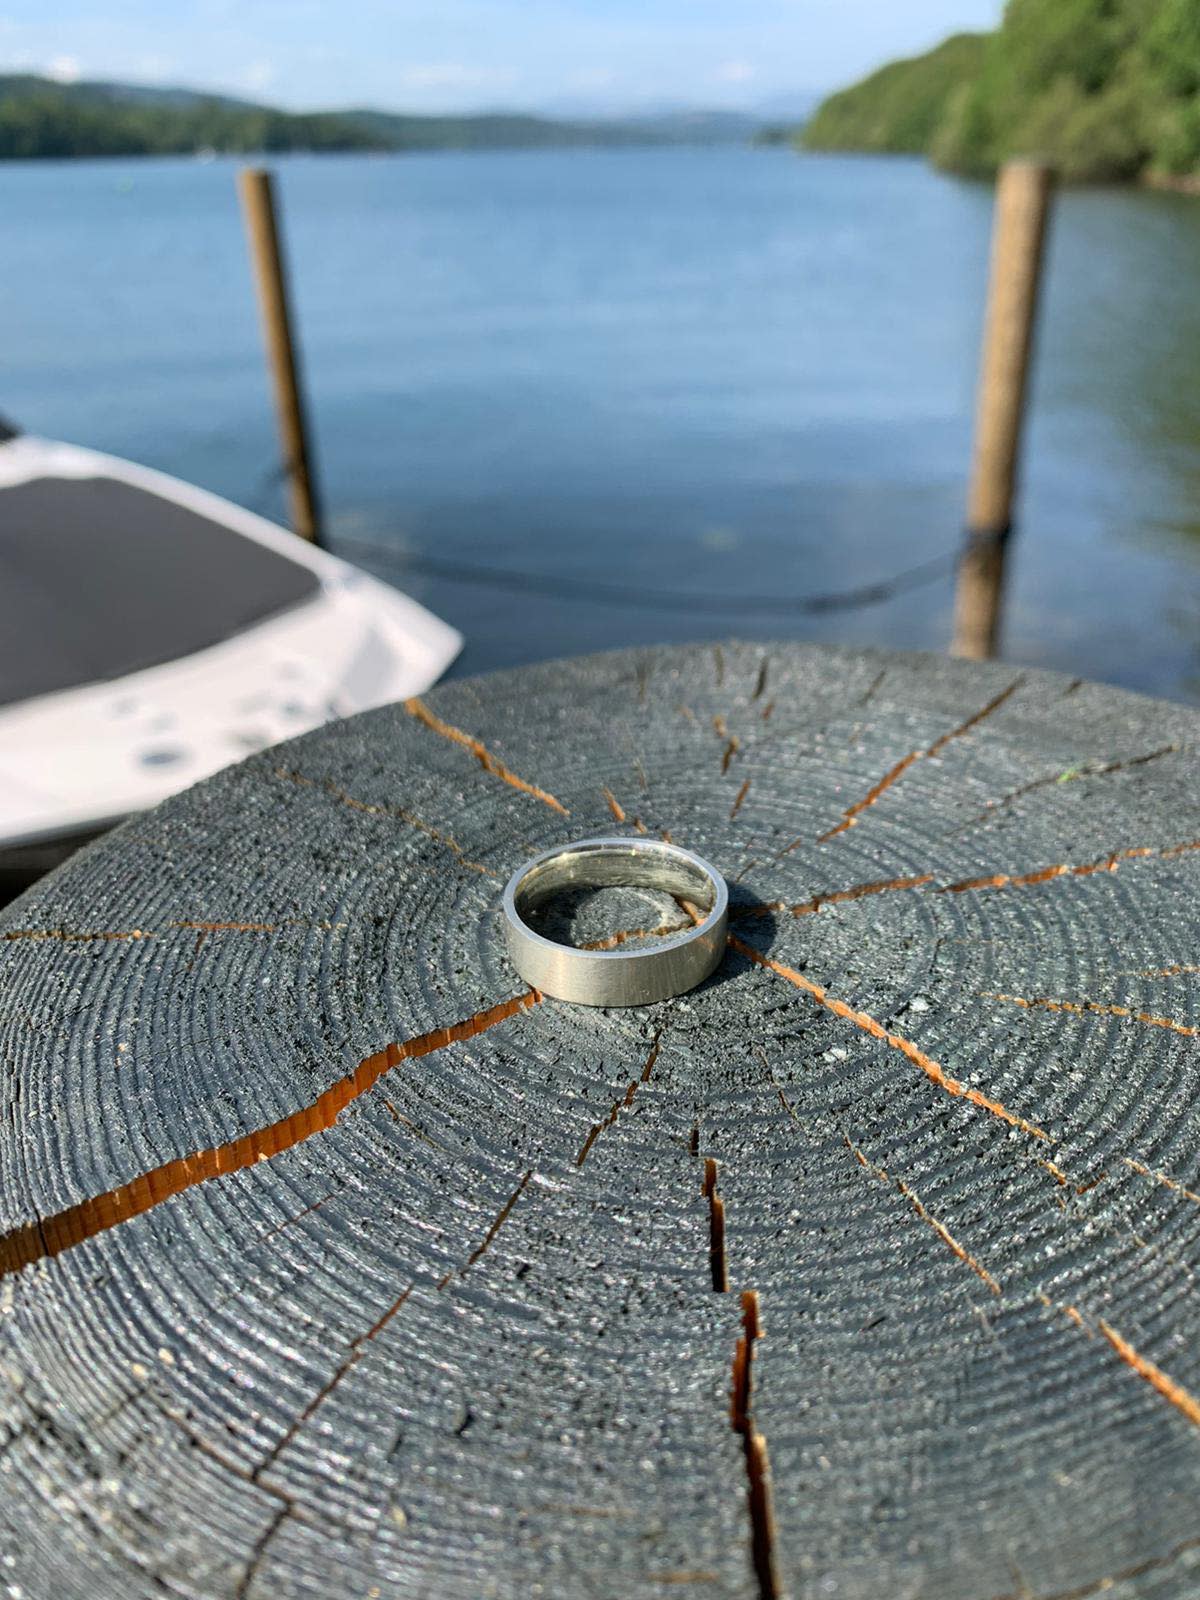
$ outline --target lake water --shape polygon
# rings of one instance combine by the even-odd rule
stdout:
[[[461,672],[620,644],[741,634],[941,649],[949,635],[951,583],[940,577],[876,607],[825,615],[744,609],[746,598],[805,596],[887,578],[953,551],[960,534],[990,222],[990,191],[936,175],[918,162],[730,148],[428,156],[291,158],[278,163],[331,545],[426,601],[467,634]],[[1181,698],[1200,696],[1200,200],[1147,193],[1088,191],[1063,195],[1055,213],[1004,655]],[[0,410],[29,429],[144,461],[282,518],[275,437],[231,162],[161,161],[0,165]],[[406,569],[404,553],[582,582],[584,594],[516,593]],[[692,610],[610,604],[585,591],[592,580],[696,597]]]

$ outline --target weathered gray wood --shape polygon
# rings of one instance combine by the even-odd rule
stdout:
[[[682,1591],[754,1599],[772,1583],[752,1562],[747,1469],[761,1435],[772,1467],[778,1589],[794,1596],[1185,1598],[1200,1589],[1200,1353],[1194,1273],[1200,1248],[1200,1021],[1191,969],[1200,964],[1197,714],[1060,677],[931,658],[736,645],[602,657],[446,686],[428,698],[429,714],[483,742],[491,762],[400,707],[341,723],[231,769],[99,843],[11,907],[0,921],[0,1261],[0,1584],[30,1600],[155,1596],[642,1597]],[[636,821],[703,852],[734,882],[737,939],[795,974],[790,979],[736,948],[702,991],[643,1011],[596,1013],[545,1001],[390,1068],[319,1132],[308,1108],[390,1041],[409,1041],[520,996],[495,936],[501,882],[529,852]],[[731,1426],[730,1389],[746,1289],[760,1296],[749,1414]],[[216,1177],[200,1155],[297,1115],[274,1139],[290,1147]],[[715,1293],[707,1159],[724,1209],[727,1293]],[[93,1202],[159,1170],[121,1221]],[[1041,877],[946,892],[967,879]]]

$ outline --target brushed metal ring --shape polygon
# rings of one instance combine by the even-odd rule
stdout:
[[[603,837],[574,842],[541,853],[516,870],[503,895],[506,950],[512,964],[527,983],[544,994],[576,1004],[615,1007],[645,1005],[686,992],[708,977],[721,960],[726,944],[728,893],[724,878],[702,858],[680,847],[649,838]],[[592,950],[557,943],[535,932],[524,916],[556,891],[566,888],[618,887],[652,888],[686,900],[705,912],[704,919],[648,948]]]

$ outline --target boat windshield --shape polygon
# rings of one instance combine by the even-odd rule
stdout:
[[[226,640],[250,626],[315,596],[319,586],[315,573],[230,528],[170,500],[118,480],[99,476],[90,478],[41,477],[0,489],[0,705],[161,665]]]

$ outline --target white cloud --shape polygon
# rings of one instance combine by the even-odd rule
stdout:
[[[244,87],[252,91],[263,91],[274,81],[276,74],[275,67],[268,61],[259,61],[252,64],[242,75],[242,83]]]
[[[61,83],[73,83],[80,78],[82,69],[79,61],[76,57],[67,55],[60,55],[53,58],[49,63],[46,69],[47,75],[52,79]]]
[[[743,84],[755,77],[755,67],[750,63],[741,59],[733,59],[723,63],[716,69],[715,78],[720,82],[732,84]]]

